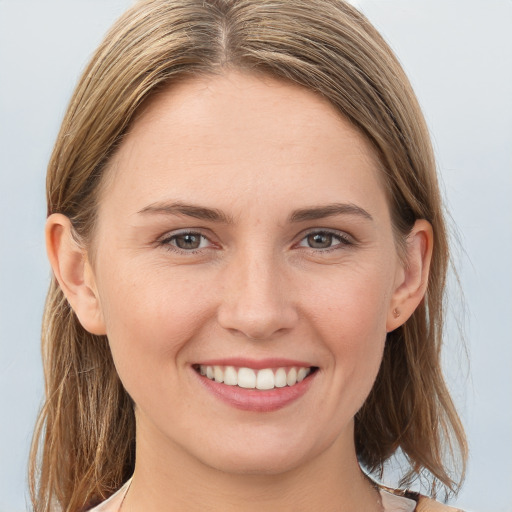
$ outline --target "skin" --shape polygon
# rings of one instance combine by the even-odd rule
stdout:
[[[107,334],[119,376],[136,405],[137,457],[133,481],[122,511],[338,510],[380,510],[377,494],[358,467],[353,438],[354,416],[371,390],[380,365],[386,334],[408,319],[424,295],[432,246],[432,229],[426,221],[417,221],[406,243],[405,261],[399,257],[377,159],[365,139],[324,100],[304,88],[267,78],[232,72],[221,76],[197,78],[163,91],[146,106],[110,163],[102,191],[95,237],[87,252],[73,241],[68,218],[52,214],[47,225],[48,252],[56,276],[84,327],[95,334]],[[237,356],[255,359],[279,357],[299,359],[319,368],[306,394],[282,409],[270,412],[242,411],[220,401],[202,387],[191,365],[205,360]],[[351,211],[314,218],[291,219],[293,212],[334,204],[350,205]],[[169,211],[176,202],[217,210],[225,219],[207,219]],[[200,245],[196,251],[177,247],[183,229],[198,233]],[[311,247],[311,233],[325,233],[322,247]]]

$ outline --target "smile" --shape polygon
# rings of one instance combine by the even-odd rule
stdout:
[[[190,366],[202,387],[214,397],[228,405],[237,409],[256,413],[277,411],[301,399],[314,384],[319,373],[319,367],[308,365],[307,361],[302,361],[279,358],[258,359],[234,358],[203,361]]]
[[[246,389],[269,390],[276,388],[292,387],[301,382],[317,368],[313,367],[290,367],[264,368],[257,370],[246,367],[241,367],[213,365],[196,365],[193,369],[210,380],[230,386],[235,386]]]

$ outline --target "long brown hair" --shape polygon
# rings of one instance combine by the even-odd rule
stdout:
[[[145,0],[134,5],[112,28],[86,68],[70,102],[48,167],[47,184],[48,215],[58,212],[70,217],[78,238],[87,245],[92,238],[103,171],[143,103],[157,91],[184,78],[221,72],[228,68],[269,75],[301,85],[328,99],[371,143],[379,156],[397,240],[403,241],[416,219],[426,219],[434,226],[434,250],[426,296],[411,318],[400,328],[388,335],[382,366],[370,395],[356,417],[355,434],[357,452],[362,464],[376,475],[391,456],[401,450],[409,464],[401,482],[407,486],[415,477],[427,475],[429,481],[456,490],[464,472],[466,449],[464,432],[443,379],[440,362],[442,340],[444,288],[449,257],[447,237],[432,148],[422,113],[409,83],[395,56],[373,26],[354,8],[340,0]],[[48,511],[55,505],[63,511],[83,510],[110,496],[132,473],[134,465],[135,424],[132,401],[120,384],[105,337],[92,335],[83,329],[53,277],[47,299],[42,332],[46,387],[46,400],[35,430],[30,466],[30,488],[35,511]]]

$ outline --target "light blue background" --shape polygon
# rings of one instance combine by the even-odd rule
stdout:
[[[354,0],[391,44],[411,78],[431,130],[446,198],[462,245],[455,257],[465,296],[465,326],[470,368],[459,341],[455,322],[451,320],[445,359],[449,382],[467,428],[471,452],[466,484],[456,503],[461,507],[474,512],[512,511],[512,116],[512,0]],[[109,25],[132,2],[128,0],[0,0],[0,425],[0,512],[26,511],[26,462],[30,437],[42,394],[42,377],[39,346],[40,322],[49,273],[43,242],[45,168],[63,113],[78,75]],[[461,317],[461,298],[454,288],[451,301],[452,311]]]

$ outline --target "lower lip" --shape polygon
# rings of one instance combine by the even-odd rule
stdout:
[[[294,385],[268,390],[246,389],[235,386],[226,385],[209,379],[193,370],[202,385],[210,392],[226,404],[241,410],[257,412],[271,412],[283,408],[302,397],[309,389],[317,373],[316,371],[307,376],[304,380]]]

